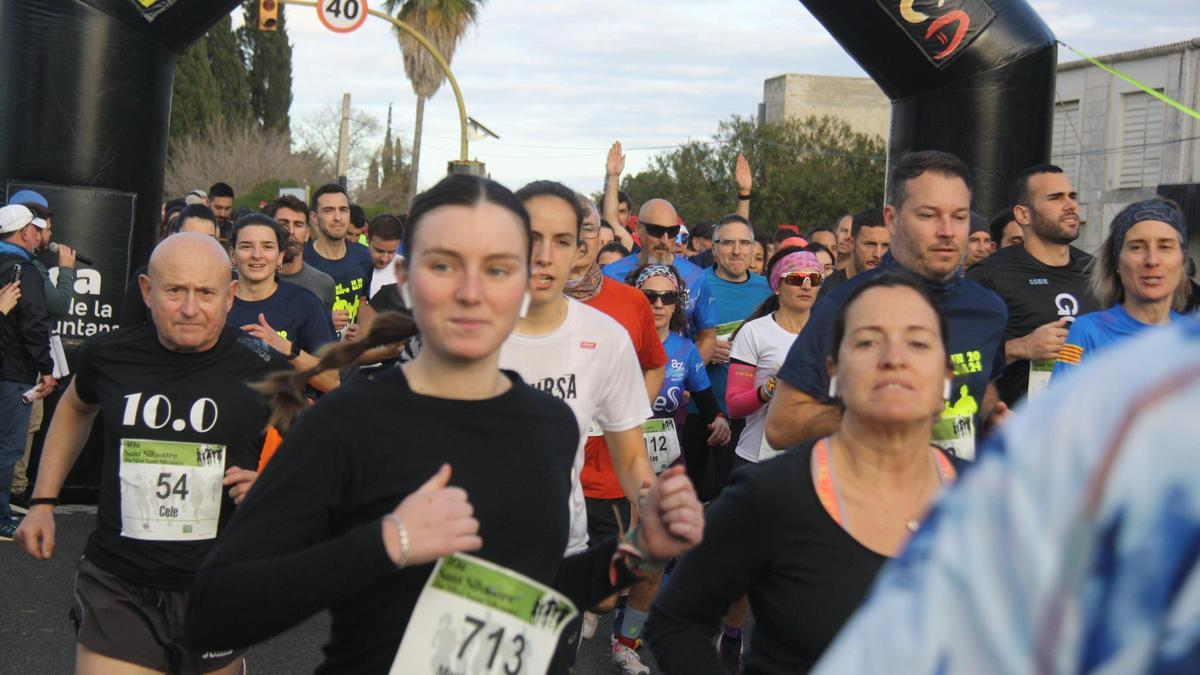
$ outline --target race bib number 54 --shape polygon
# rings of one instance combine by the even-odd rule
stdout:
[[[136,539],[156,541],[187,541],[216,538],[222,498],[222,484],[226,454],[224,445],[136,439],[121,439],[120,468],[122,536]]]
[[[495,675],[541,674],[547,671],[562,631],[578,613],[569,599],[552,589],[520,574],[476,557],[460,554],[439,559],[414,609],[390,671],[391,675],[422,673],[437,675],[480,674]]]

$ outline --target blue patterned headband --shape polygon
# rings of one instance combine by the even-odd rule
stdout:
[[[1178,232],[1182,248],[1186,250],[1188,246],[1188,233],[1182,215],[1178,210],[1162,200],[1150,199],[1131,204],[1121,211],[1114,219],[1111,224],[1113,261],[1118,259],[1125,238],[1132,227],[1141,222],[1153,220],[1163,222],[1171,226]]]

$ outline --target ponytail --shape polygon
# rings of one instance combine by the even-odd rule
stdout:
[[[368,333],[364,338],[351,342],[332,343],[322,348],[318,354],[319,359],[316,365],[305,371],[277,372],[251,387],[265,396],[272,411],[269,425],[285,432],[309,403],[305,395],[305,387],[308,380],[328,370],[339,369],[354,364],[364,353],[373,348],[405,341],[418,334],[417,326],[409,315],[398,312],[382,312],[375,318]]]

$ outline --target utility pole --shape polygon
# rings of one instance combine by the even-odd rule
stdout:
[[[336,172],[339,184],[346,189],[348,181],[348,169],[350,108],[351,93],[344,93],[342,103],[341,120]]]

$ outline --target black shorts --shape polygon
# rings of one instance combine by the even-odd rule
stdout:
[[[631,514],[631,504],[626,498],[612,499],[601,499],[585,498],[589,543],[594,544],[610,536],[615,536],[628,533],[630,528]],[[620,519],[620,528],[617,520],[618,514]]]
[[[197,675],[221,669],[243,658],[246,649],[198,653],[184,646],[184,623],[187,606],[188,592],[151,588],[126,581],[99,568],[86,558],[80,558],[75,585],[75,600],[70,616],[75,625],[78,643],[87,649],[100,655],[158,671],[182,675]]]

